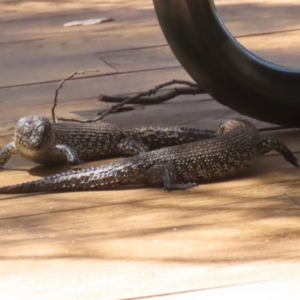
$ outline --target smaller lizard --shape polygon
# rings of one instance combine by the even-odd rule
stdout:
[[[227,179],[250,167],[265,154],[273,150],[277,151],[292,165],[299,167],[297,159],[281,140],[270,137],[262,137],[255,127],[250,122],[243,120],[229,120],[221,125],[215,138],[205,140],[177,146],[169,147],[130,157],[116,162],[92,168],[71,171],[46,177],[38,180],[10,186],[0,187],[0,194],[79,191],[88,190],[108,190],[119,186],[134,185],[164,186],[165,190],[185,190],[204,182]]]
[[[163,127],[147,127],[123,128],[107,123],[93,123],[89,124],[85,123],[68,122],[64,123],[51,123],[46,117],[33,115],[22,117],[17,123],[13,141],[2,148],[0,152],[0,169],[4,169],[4,166],[13,154],[18,154],[37,163],[47,165],[78,164],[83,161],[87,161],[99,159],[107,157],[127,156],[144,153],[152,150],[170,146],[183,144],[214,137],[217,134],[213,131],[182,127],[171,126]]]

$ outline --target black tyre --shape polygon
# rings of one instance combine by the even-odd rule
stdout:
[[[199,86],[205,90],[220,103],[248,116],[268,122],[287,126],[300,127],[300,72],[272,64],[259,58],[240,45],[229,32],[221,20],[216,11],[213,0],[153,0],[160,25],[173,52],[182,65]]]

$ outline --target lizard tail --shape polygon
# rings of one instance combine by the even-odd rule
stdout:
[[[71,171],[46,177],[42,179],[15,185],[0,187],[0,194],[11,194],[34,193],[42,193],[49,192],[53,193],[62,192],[76,191],[93,190],[100,190],[109,189],[119,185],[118,179],[110,172],[101,172],[101,168],[91,168],[87,169]]]

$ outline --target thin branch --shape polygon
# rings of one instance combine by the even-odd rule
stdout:
[[[102,95],[99,96],[99,101],[108,102],[112,102],[116,103],[109,108],[99,113],[97,117],[93,119],[89,120],[82,120],[72,119],[60,118],[57,120],[63,121],[67,121],[83,123],[92,123],[101,120],[106,116],[111,113],[123,106],[130,103],[135,104],[144,104],[144,105],[161,103],[167,101],[180,95],[193,95],[206,93],[203,89],[199,88],[198,84],[192,82],[181,80],[172,80],[161,84],[148,91],[137,94],[133,96],[119,96],[115,97]],[[187,88],[176,88],[164,94],[149,98],[150,96],[155,94],[160,90],[165,87],[169,86],[174,84],[180,84],[190,86]]]
[[[193,95],[206,93],[205,91],[199,88],[189,87],[185,88],[175,88],[163,94],[158,95],[153,97],[141,97],[137,99],[134,99],[130,98],[130,100],[126,103],[129,104],[135,104],[150,105],[162,103],[181,95]],[[129,97],[127,96],[118,96],[100,95],[98,100],[103,102],[110,103],[119,103],[123,101]]]
[[[205,91],[199,88],[199,87],[196,83],[183,80],[174,80],[176,79],[160,84],[146,92],[143,92],[133,96],[129,97],[125,97],[119,102],[100,114],[99,119],[100,120],[117,108],[118,108],[125,105],[125,104],[134,103],[138,102],[142,97],[148,97],[155,94],[160,90],[165,87],[176,84],[188,85],[191,89],[190,93],[188,94],[193,94],[193,95],[201,93],[205,93]],[[152,97],[154,100],[151,101],[159,101],[156,103],[160,103],[168,100],[179,95],[180,95],[180,89],[176,89],[172,91],[163,98],[163,96],[159,96],[155,98],[160,100],[156,100]],[[99,95],[99,101],[103,101],[103,95]],[[181,89],[182,92],[188,93],[187,90],[189,89]],[[146,101],[141,104],[147,104],[147,102]]]
[[[100,72],[100,70],[92,69],[91,70],[77,71],[76,71],[69,76],[61,80],[61,81],[55,90],[55,93],[53,106],[51,110],[52,116],[52,120],[55,124],[58,119],[56,119],[55,114],[55,109],[57,105],[58,101],[57,99],[58,99],[59,90],[62,89],[64,83],[69,80],[74,78],[77,75],[84,75],[84,74],[89,72],[98,73]]]

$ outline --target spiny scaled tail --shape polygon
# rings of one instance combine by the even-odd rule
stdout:
[[[54,181],[51,177],[46,177],[45,179],[37,180],[15,185],[1,187],[0,190],[0,194],[11,194],[34,193],[53,193],[73,191],[78,191],[87,189],[89,188],[85,188],[85,185],[69,184],[71,183],[66,182],[66,180],[62,180],[59,182]],[[91,186],[90,190],[93,189]]]
[[[89,169],[71,171],[51,176],[38,180],[20,184],[9,186],[0,187],[0,194],[10,194],[33,193],[40,193],[47,192],[52,193],[73,191],[94,190],[109,189],[119,184],[109,175],[104,176],[100,169],[101,168],[91,168]]]
[[[43,180],[35,180],[37,181],[33,181],[15,185],[0,187],[0,194],[12,194],[31,193],[45,192],[49,191],[49,188],[42,185],[41,185]]]

